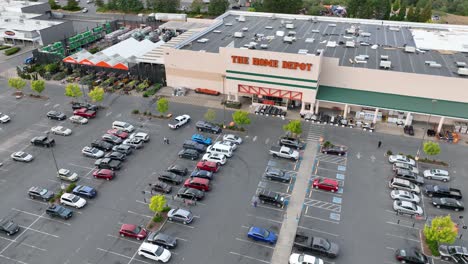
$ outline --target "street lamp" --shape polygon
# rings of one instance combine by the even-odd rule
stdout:
[[[56,170],[56,174],[59,176],[59,170],[56,158],[55,157],[54,151],[52,145],[50,148],[53,160]],[[62,190],[64,190],[65,189],[65,185],[64,185],[61,177],[59,177],[60,184]],[[52,133],[49,132],[51,131],[48,131],[46,132],[47,136],[51,138]]]
[[[437,100],[433,99],[431,102],[431,112],[430,112],[427,120],[426,125],[422,139],[418,147],[417,154],[416,152],[415,160],[417,161],[419,160],[421,148],[423,145],[428,128],[431,116],[434,111],[435,105],[437,102]]]
[[[227,127],[225,125],[225,120],[226,106],[226,102],[225,85],[225,81],[226,75],[222,75],[222,80],[223,96],[223,102],[224,100],[223,107],[223,128]]]

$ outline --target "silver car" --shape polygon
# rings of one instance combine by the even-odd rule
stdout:
[[[404,163],[397,162],[393,164],[393,170],[396,171],[398,169],[404,169],[409,170],[416,174],[419,174],[419,171],[417,167],[414,167],[408,164]]]
[[[424,173],[424,177],[428,179],[440,180],[446,182],[450,180],[449,172],[445,170],[435,169],[431,169],[429,170],[425,170]]]
[[[393,190],[390,195],[393,200],[397,200],[413,202],[419,204],[420,200],[420,197],[417,195],[407,191],[401,190]]]
[[[400,214],[406,214],[422,216],[423,214],[423,210],[421,207],[414,203],[407,201],[394,200],[393,209]]]

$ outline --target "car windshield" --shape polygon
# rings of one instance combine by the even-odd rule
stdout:
[[[40,191],[40,195],[44,195],[47,194],[48,191],[45,189],[43,189]]]
[[[18,155],[19,157],[24,158],[28,155],[26,153],[22,153]]]
[[[324,249],[329,250],[331,248],[331,244],[326,240],[324,239],[320,239],[319,244],[320,242],[320,244]]]
[[[79,201],[80,199],[80,197],[76,196],[75,196],[70,200],[74,203],[75,203]]]
[[[164,251],[165,250],[161,247],[158,247],[158,248],[155,253],[157,256],[161,256]]]
[[[265,229],[261,230],[263,231],[262,234],[263,237],[266,238],[268,237],[270,233],[268,233],[270,232]]]
[[[138,226],[137,225],[133,231],[133,233],[137,234],[140,233],[141,229],[142,228]]]
[[[97,149],[93,149],[90,151],[94,154],[98,153],[99,150]]]
[[[56,211],[59,213],[59,214],[64,212],[65,210],[65,208],[61,207]]]

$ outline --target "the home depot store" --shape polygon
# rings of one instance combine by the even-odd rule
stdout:
[[[336,36],[337,40],[344,35],[345,28],[350,25],[348,20],[338,19],[336,24],[327,24],[325,29],[308,17],[300,16],[287,16],[296,27],[298,32],[288,34],[299,34],[304,28],[304,36],[292,43],[286,43],[273,32],[276,23],[279,30],[285,30],[282,22],[272,18],[272,14],[255,13],[252,18],[252,13],[235,12],[231,11],[220,17],[218,27],[211,28],[180,45],[180,49],[165,49],[164,56],[167,84],[174,87],[205,88],[216,90],[227,95],[230,100],[238,100],[239,96],[252,96],[257,102],[284,104],[293,101],[299,102],[303,111],[317,111],[321,108],[338,110],[346,115],[351,112],[371,122],[377,122],[382,118],[388,122],[395,122],[402,119],[408,123],[414,120],[427,121],[428,114],[432,114],[431,120],[440,130],[443,124],[451,124],[457,120],[468,120],[468,81],[466,77],[455,74],[457,65],[468,62],[461,52],[444,54],[437,51],[419,52],[411,54],[404,52],[403,43],[413,43],[408,25],[401,25],[396,22],[390,22],[393,29],[397,28],[402,37],[387,29],[384,32],[389,37],[379,39],[377,34],[382,32],[375,29],[376,39],[366,38],[379,44],[374,50],[363,44],[355,49],[337,45],[322,45]],[[384,57],[390,58],[395,66],[390,70],[379,69],[378,61]],[[231,33],[238,30],[244,32],[264,32],[235,39]],[[429,67],[426,59],[441,61],[446,67]],[[367,57],[366,65],[352,61],[356,55]],[[319,41],[309,38],[310,32],[321,33]],[[360,40],[355,34],[345,38]],[[245,49],[250,45],[256,45],[257,49]],[[257,43],[268,43],[260,49]],[[358,21],[362,23],[377,23],[374,21]],[[332,25],[333,34],[326,30]],[[396,41],[395,47],[388,47],[391,43]],[[432,43],[422,43],[421,45],[436,45]],[[321,47],[325,48],[322,52],[318,52]],[[339,26],[343,33],[337,32]],[[371,27],[380,27],[379,23]]]

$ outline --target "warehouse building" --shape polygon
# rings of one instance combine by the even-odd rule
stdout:
[[[228,100],[236,101],[242,98],[249,97],[253,104],[274,104],[280,107],[298,108],[302,112],[316,112],[327,109],[371,122],[403,122],[408,125],[414,120],[427,122],[429,116],[436,130],[442,130],[444,124],[450,125],[461,120],[468,121],[468,59],[463,53],[468,51],[468,27],[464,26],[396,22],[296,15],[288,15],[235,11],[229,11],[216,19],[214,23],[205,29],[178,43],[175,47],[164,50],[163,62],[165,66],[167,85],[172,87],[203,88],[215,90],[227,95]]]

